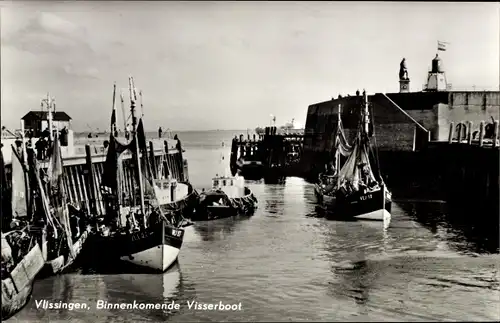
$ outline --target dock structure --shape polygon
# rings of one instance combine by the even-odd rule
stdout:
[[[498,221],[499,152],[498,121],[500,109],[500,91],[454,91],[447,82],[437,54],[432,63],[432,68],[429,72],[429,81],[422,91],[414,92],[410,91],[410,80],[405,66],[400,76],[400,93],[378,93],[368,96],[372,116],[370,123],[372,138],[377,147],[378,163],[388,185],[393,191],[395,198],[442,199],[464,202],[473,207],[491,205],[489,214]],[[355,95],[340,96],[331,100],[310,105],[307,117],[301,166],[309,179],[314,180],[331,158],[331,152],[333,148],[339,109],[342,123],[347,139],[351,142],[359,121],[356,115],[363,97],[357,91]]]
[[[66,176],[64,181],[65,189],[68,194],[69,203],[87,210],[93,210],[96,216],[101,216],[106,214],[106,207],[100,189],[106,156],[106,150],[96,146],[86,145],[82,147],[76,146],[78,152],[82,151],[87,153],[63,158],[63,170]],[[180,182],[186,182],[189,180],[188,176],[187,161],[183,159],[182,152],[182,147],[178,146],[176,140],[156,140],[150,142],[148,152],[150,161],[153,166],[153,174],[166,177],[170,176]],[[131,192],[137,189],[135,169],[131,153],[123,153],[123,166],[124,176],[127,187]],[[46,170],[48,166],[48,160],[39,161],[41,169]],[[8,183],[10,183],[10,165],[5,166]],[[93,177],[88,176],[93,173]],[[143,158],[141,153],[140,157]]]
[[[271,172],[279,174],[282,176],[292,176],[295,170],[294,165],[298,164],[302,152],[303,138],[303,134],[289,133],[283,133],[277,134],[277,127],[265,127],[265,133],[260,135],[254,134],[252,136],[248,133],[246,139],[242,133],[239,137],[235,136],[232,141],[230,161],[230,165],[233,176],[242,166],[237,162],[243,160],[250,162],[261,162],[265,170],[261,177],[266,177],[266,173]]]

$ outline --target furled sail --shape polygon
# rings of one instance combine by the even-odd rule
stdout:
[[[11,196],[12,218],[24,217],[28,216],[28,196],[29,192],[27,184],[27,180],[26,171],[21,159],[16,150],[12,145],[12,162],[11,160],[12,177]]]
[[[338,186],[340,187],[344,186],[349,191],[359,191],[359,185],[361,181],[366,185],[370,182],[376,181],[370,164],[368,151],[369,151],[367,146],[369,143],[363,139],[361,135],[358,135],[352,152],[345,164],[339,172],[338,181]]]
[[[66,237],[71,256],[75,257],[73,249],[72,234],[69,219],[69,211],[68,207],[67,194],[65,189],[64,180],[65,175],[63,169],[63,164],[60,144],[58,136],[56,131],[56,135],[54,139],[52,154],[50,157],[49,164],[47,171],[49,182],[49,187],[50,197],[54,211],[55,216],[62,228]]]
[[[341,120],[339,119],[336,133],[335,144],[335,149],[339,151],[344,157],[346,157],[350,156],[353,151],[354,147],[349,144],[346,138],[342,124]]]

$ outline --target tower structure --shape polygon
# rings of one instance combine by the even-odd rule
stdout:
[[[440,58],[437,53],[435,57],[432,61],[432,66],[430,72],[429,70],[427,83],[425,87],[425,91],[444,91],[448,90],[448,86],[445,73],[442,64],[441,58]]]
[[[406,93],[410,92],[410,80],[408,74],[405,58],[403,58],[400,64],[399,78],[400,88],[400,93]]]

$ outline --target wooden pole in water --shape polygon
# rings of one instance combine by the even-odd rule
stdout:
[[[96,215],[95,196],[96,196],[95,192],[93,168],[91,154],[90,145],[85,145],[86,159],[86,170],[87,178],[86,182],[87,186],[87,190],[89,193],[89,199],[87,204],[87,210],[88,214],[93,214],[94,216],[96,231],[98,228]]]
[[[479,131],[479,146],[481,147],[483,146],[484,134],[484,125],[485,127],[484,121],[481,121]]]

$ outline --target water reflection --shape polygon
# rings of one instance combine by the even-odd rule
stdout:
[[[283,215],[284,197],[285,199],[284,192],[284,186],[277,184],[269,185],[267,184],[263,186],[263,192],[262,197],[259,198],[259,202],[264,206],[263,208],[267,216],[268,215]]]
[[[208,221],[200,221],[196,222],[193,226],[194,230],[200,237],[202,241],[208,241],[223,240],[232,235],[237,229],[240,224],[248,220],[253,216],[239,215],[232,217]]]
[[[449,242],[449,247],[458,252],[479,254],[484,253],[499,253],[499,240],[498,223],[485,223],[481,222],[481,213],[475,214],[469,213],[466,219],[460,211],[447,204],[441,203],[400,203],[402,209],[413,219],[429,230],[440,240],[445,240]]]

